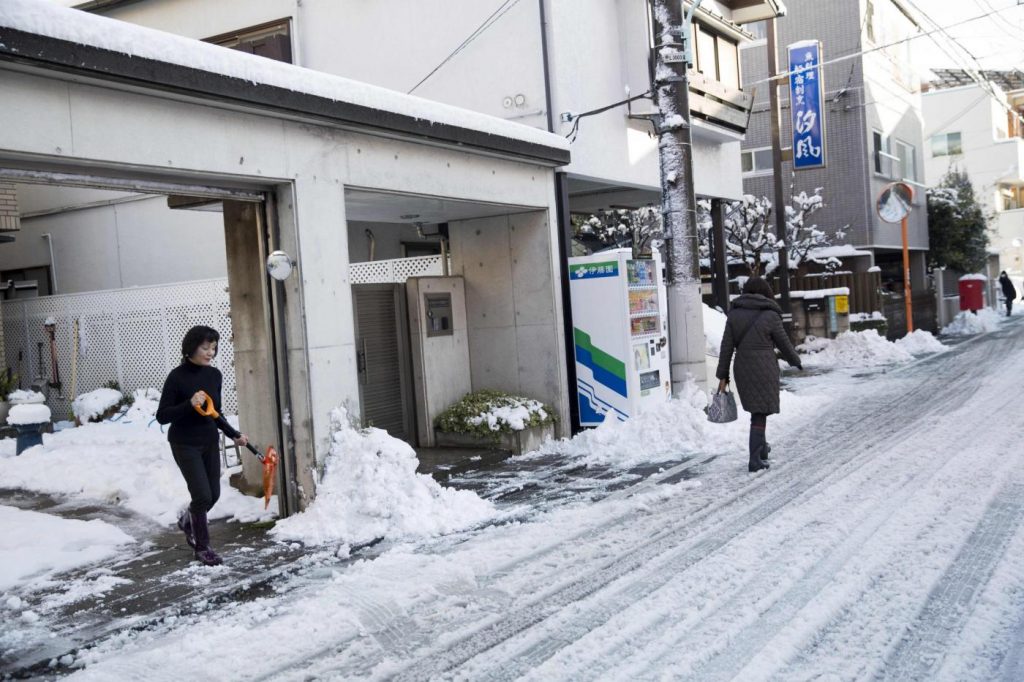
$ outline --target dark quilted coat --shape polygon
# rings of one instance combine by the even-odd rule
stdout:
[[[749,413],[777,414],[780,410],[780,373],[775,350],[776,346],[790,366],[801,367],[801,362],[782,325],[781,309],[775,302],[759,294],[744,294],[733,301],[733,308],[729,311],[720,351],[717,378],[728,380],[730,376],[730,364],[735,350],[735,383],[743,408]],[[734,341],[740,337],[739,347]]]

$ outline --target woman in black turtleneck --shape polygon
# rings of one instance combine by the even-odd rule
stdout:
[[[217,330],[204,326],[195,326],[187,332],[182,342],[182,363],[170,372],[165,382],[156,418],[160,424],[170,424],[168,438],[174,458],[186,482],[191,498],[190,506],[179,514],[178,526],[183,532],[189,545],[194,549],[196,559],[207,565],[217,565],[223,562],[210,547],[207,514],[220,496],[220,458],[217,427],[213,419],[199,414],[195,408],[204,402],[203,392],[212,398],[215,408],[219,413],[221,406],[222,375],[211,363],[216,356],[219,337]],[[234,442],[243,447],[248,440],[244,434]]]

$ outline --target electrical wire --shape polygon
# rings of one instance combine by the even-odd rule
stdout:
[[[604,106],[582,113],[572,115],[573,126],[565,136],[571,142],[575,141],[579,131],[579,123],[582,118],[602,113],[640,99],[650,99],[651,91],[649,90],[644,93]]]
[[[519,0],[504,0],[500,6],[479,26],[457,47],[415,85],[411,89],[407,91],[407,94],[411,94],[446,64],[468,46],[485,31],[492,26],[521,1]]]
[[[851,53],[830,59],[820,63],[818,66],[822,67],[841,62],[895,46],[951,28],[954,28],[974,22],[996,14],[1000,14],[1012,8],[1009,7],[980,15],[929,31],[916,34],[903,39],[868,49]],[[758,85],[784,79],[796,73],[796,71],[786,71],[746,84],[750,86]]]

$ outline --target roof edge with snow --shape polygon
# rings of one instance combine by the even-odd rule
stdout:
[[[474,112],[464,111],[469,125],[465,126],[342,100],[147,57],[113,50],[0,25],[0,64],[8,62],[151,90],[155,90],[268,112],[396,137],[412,138],[473,151],[517,158],[550,166],[567,165],[570,160],[568,146],[553,134]],[[335,80],[339,88],[351,83],[364,89],[386,90],[338,77],[317,73],[326,79]],[[432,102],[425,105],[447,114],[464,112],[455,107]],[[493,119],[495,126],[471,126],[476,119]],[[308,69],[287,64],[279,65],[310,74]],[[509,127],[513,125],[524,129],[520,138]],[[552,138],[552,145],[536,140],[542,137]],[[387,91],[390,96],[405,98],[403,94]],[[238,53],[241,57],[263,59]]]

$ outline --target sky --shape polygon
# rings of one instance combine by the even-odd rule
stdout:
[[[986,69],[1003,69],[1024,68],[1024,0],[904,0],[919,17],[925,14],[940,25],[944,27],[985,14],[993,13],[988,17],[949,29],[948,33],[970,51]],[[962,68],[967,65],[977,68],[962,50],[956,50],[959,65],[942,51],[930,37],[921,37],[914,41],[915,58],[920,66],[928,68]],[[933,37],[948,48],[951,42],[943,33],[936,33]]]

